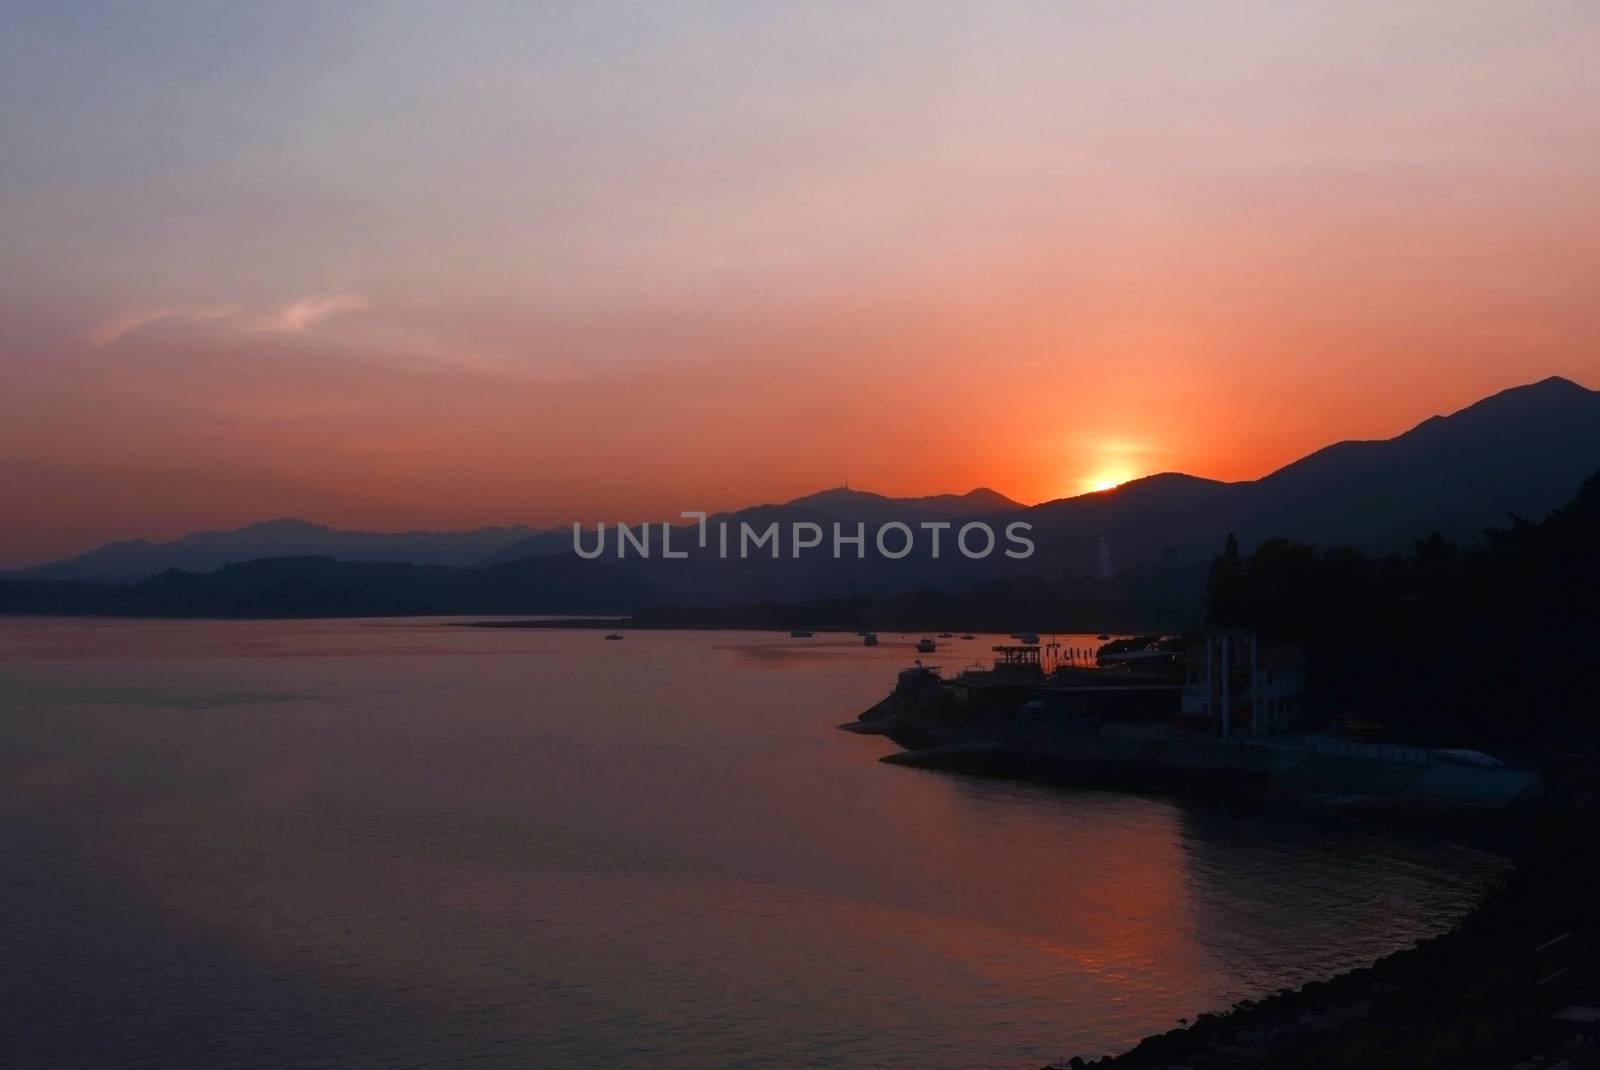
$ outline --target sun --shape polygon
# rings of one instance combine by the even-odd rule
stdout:
[[[1074,490],[1068,493],[1083,494],[1096,494],[1110,491],[1140,477],[1141,467],[1134,459],[1127,456],[1128,450],[1125,443],[1116,441],[1089,446],[1086,452],[1090,455],[1075,458],[1082,466],[1077,469]]]
[[[1134,478],[1134,473],[1123,469],[1103,470],[1096,473],[1084,480],[1084,484],[1090,493],[1098,493],[1111,490]]]

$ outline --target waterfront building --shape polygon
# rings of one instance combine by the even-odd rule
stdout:
[[[1255,631],[1244,629],[1208,630],[1203,643],[1192,644],[1188,652],[1182,707],[1185,719],[1200,719],[1224,738],[1241,738],[1292,732],[1304,725],[1305,668],[1303,650],[1295,643],[1261,643]]]

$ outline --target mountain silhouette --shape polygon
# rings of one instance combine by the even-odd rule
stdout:
[[[893,498],[840,486],[788,502],[791,507],[810,508],[837,519],[878,523],[896,520],[909,523],[927,520],[954,520],[995,514],[1025,507],[990,488],[980,487],[963,494],[947,494],[910,498]]]
[[[872,527],[894,520],[912,524],[928,521],[955,521],[1025,510],[1024,506],[985,486],[963,494],[946,494],[922,497],[898,498],[838,486],[779,504],[763,504],[732,512],[711,514],[707,524],[726,522],[735,528],[743,522],[761,528],[775,521],[784,526],[796,522],[818,523],[831,532],[833,522],[852,524],[863,522]],[[571,552],[573,532],[567,527],[531,536],[488,556],[481,563],[487,567],[516,560]],[[698,536],[698,522],[677,522],[682,535],[673,536],[677,547]],[[585,527],[592,533],[594,526],[592,522]]]
[[[1104,491],[1023,507],[991,492],[901,501],[839,487],[780,505],[759,506],[711,519],[762,527],[771,522],[863,522],[984,519],[997,529],[1016,521],[1030,523],[1036,552],[1023,562],[997,555],[975,562],[948,553],[934,561],[922,547],[906,560],[805,557],[638,562],[657,595],[682,605],[836,597],[859,593],[890,594],[922,587],[947,590],[1024,575],[1100,577],[1141,568],[1172,569],[1174,583],[1192,581],[1193,567],[1205,563],[1233,532],[1246,550],[1272,535],[1378,553],[1408,549],[1415,538],[1435,532],[1462,542],[1480,541],[1486,528],[1505,523],[1510,513],[1538,519],[1564,502],[1600,463],[1600,394],[1565,379],[1554,378],[1497,393],[1453,414],[1432,417],[1393,439],[1341,442],[1255,480],[1228,483],[1177,473],[1156,474]],[[492,556],[490,563],[551,554],[572,559],[570,531],[529,539]],[[684,526],[673,544],[690,542],[691,527]]]
[[[1328,544],[1349,543],[1372,549],[1392,549],[1422,532],[1438,532],[1450,538],[1478,541],[1485,527],[1504,522],[1509,513],[1539,519],[1568,499],[1600,462],[1600,394],[1563,378],[1553,378],[1500,392],[1451,415],[1431,417],[1397,438],[1375,442],[1345,442],[1330,446],[1264,477],[1250,487],[1242,527],[1255,540],[1282,532]]]
[[[985,487],[965,494],[898,499],[842,487],[708,518],[711,525],[781,526],[784,550],[725,558],[701,549],[685,560],[617,558],[615,534],[604,560],[583,560],[573,553],[571,528],[532,533],[528,528],[488,528],[466,533],[346,533],[300,521],[273,521],[230,532],[199,533],[170,543],[115,543],[91,553],[15,575],[5,604],[15,611],[71,611],[85,599],[63,588],[22,590],[15,580],[86,580],[126,584],[177,568],[184,573],[144,584],[140,604],[179,614],[187,601],[237,616],[253,604],[284,614],[297,604],[314,616],[320,599],[334,612],[550,612],[795,602],[860,595],[895,596],[918,590],[956,591],[1033,576],[1075,584],[1111,578],[1152,604],[1200,595],[1197,578],[1231,532],[1245,551],[1272,536],[1381,554],[1410,548],[1414,539],[1436,532],[1459,542],[1474,542],[1513,514],[1538,520],[1567,500],[1600,464],[1600,393],[1553,377],[1495,394],[1453,414],[1431,417],[1390,440],[1338,442],[1256,480],[1227,483],[1176,473],[1154,474],[1105,491],[1024,507]],[[975,562],[947,549],[936,559],[923,539],[906,559],[835,557],[825,548],[795,559],[788,546],[793,522],[874,529],[891,519],[905,523],[986,521],[998,532],[1016,521],[1030,524],[1035,553],[1021,561],[996,554]],[[694,550],[699,531],[693,521],[674,527],[673,547]],[[91,600],[113,613],[121,595],[103,590]],[[192,576],[236,563],[226,576],[201,583]],[[281,559],[252,571],[236,565],[257,558]],[[400,562],[434,571],[405,571]]]
[[[286,518],[255,523],[235,530],[198,532],[165,543],[140,539],[119,541],[75,557],[14,572],[13,578],[123,583],[139,581],[168,570],[209,571],[234,563],[266,558],[324,556],[356,561],[380,561],[465,567],[534,533],[528,526],[488,527],[462,533],[414,531],[394,534],[344,531],[298,519]]]
[[[1104,543],[1117,567],[1208,559],[1232,532],[1246,549],[1268,537],[1283,536],[1324,546],[1349,546],[1373,552],[1407,549],[1417,536],[1436,532],[1457,541],[1481,541],[1485,528],[1504,523],[1510,514],[1539,519],[1565,501],[1600,463],[1600,393],[1558,377],[1497,393],[1455,413],[1430,418],[1391,440],[1345,441],[1324,448],[1256,480],[1224,483],[1170,473],[1132,481],[1112,490],[1041,504],[1030,511],[1037,535],[1057,559],[1082,572],[1094,568]]]

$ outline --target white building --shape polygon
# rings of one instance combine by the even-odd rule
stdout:
[[[1222,737],[1231,738],[1265,735],[1298,729],[1303,719],[1303,696],[1305,677],[1303,652],[1297,644],[1261,644],[1253,631],[1238,629],[1207,631],[1204,644],[1193,645],[1188,652],[1182,710],[1184,717],[1202,719]]]

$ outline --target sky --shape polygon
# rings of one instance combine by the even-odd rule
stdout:
[[[1600,4],[1572,3],[574,3],[0,3],[0,569],[57,558],[121,537],[165,538],[289,515],[369,531],[658,518],[790,498],[840,483],[900,496],[993,488],[1028,503],[1163,470],[1248,480],[1336,439],[1386,437],[1503,388],[1557,374],[1600,387]]]

